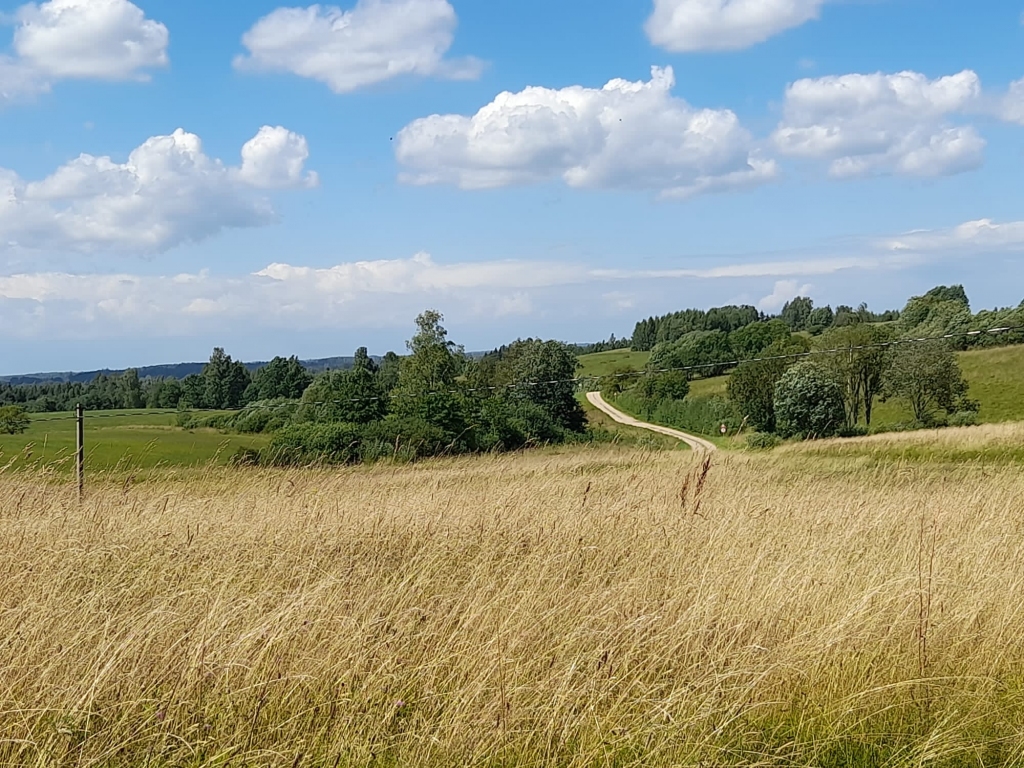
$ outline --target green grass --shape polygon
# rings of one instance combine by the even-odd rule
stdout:
[[[581,365],[578,376],[605,376],[621,368],[627,367],[640,371],[646,364],[650,356],[650,352],[634,352],[628,349],[621,349],[581,356],[579,360]]]
[[[593,427],[605,430],[613,434],[624,443],[646,448],[665,450],[690,450],[688,445],[677,439],[658,433],[619,424],[591,404],[584,396],[580,396],[580,401],[586,413],[588,421]]]
[[[176,412],[159,413],[132,411],[113,411],[109,412],[87,412],[85,423],[86,471],[96,471],[153,469],[162,466],[194,467],[215,463],[224,464],[239,447],[261,447],[268,441],[265,436],[228,435],[212,430],[184,430],[176,427]],[[33,415],[32,423],[25,435],[0,435],[0,466],[47,466],[70,473],[75,446],[75,421],[69,413]]]

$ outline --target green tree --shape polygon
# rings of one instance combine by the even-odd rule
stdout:
[[[247,389],[244,398],[246,402],[252,402],[282,398],[295,400],[301,398],[308,386],[312,383],[313,377],[296,357],[285,358],[278,356],[254,374],[251,383]]]
[[[688,378],[711,377],[722,375],[736,356],[729,342],[729,335],[722,331],[692,331],[676,341],[656,346],[648,362],[648,370],[653,371],[684,368],[688,370]]]
[[[200,375],[202,379],[204,388],[202,406],[195,406],[216,409],[237,409],[244,405],[244,396],[252,378],[243,363],[235,361],[220,347],[214,349],[210,359]]]
[[[129,369],[122,374],[118,383],[120,391],[121,407],[127,409],[136,409],[145,407],[145,400],[142,385],[137,370],[133,369]]]
[[[791,334],[789,326],[781,320],[776,319],[766,322],[756,322],[732,332],[729,336],[730,345],[737,359],[743,360],[756,357],[769,347],[780,341],[788,340]]]
[[[406,343],[410,354],[401,360],[397,386],[392,393],[393,410],[398,417],[404,419],[417,419],[441,428],[454,440],[464,439],[468,434],[464,402],[457,389],[457,378],[463,369],[464,351],[447,338],[447,331],[441,324],[443,316],[435,310],[428,310],[416,318],[417,333]]]
[[[815,361],[805,361],[790,368],[777,383],[775,390],[774,407],[778,433],[784,437],[801,436],[805,438],[823,438],[835,435],[844,424],[845,414],[842,389],[830,370]]]
[[[22,407],[13,405],[0,406],[0,433],[12,435],[21,434],[27,431],[30,425],[30,419],[26,412]]]
[[[859,422],[862,408],[866,422],[870,426],[874,403],[882,392],[883,379],[891,360],[891,350],[887,345],[896,337],[892,328],[865,323],[858,323],[828,330],[820,337],[819,347],[824,350],[840,350],[822,356],[822,361],[830,367],[843,389],[847,426],[852,427]]]
[[[936,412],[940,410],[950,413],[969,409],[970,405],[966,400],[968,385],[963,376],[954,352],[948,343],[941,340],[900,344],[896,347],[891,364],[884,379],[884,393],[886,398],[895,398],[905,401],[911,408],[917,421],[926,424],[933,423]]]
[[[798,297],[785,304],[780,315],[781,320],[787,324],[794,332],[806,330],[808,322],[813,311],[814,307],[812,299],[804,297]]]
[[[800,336],[790,336],[787,328],[787,337],[777,341],[764,351],[762,360],[742,363],[730,376],[727,387],[729,397],[741,414],[754,429],[761,432],[776,432],[775,403],[775,387],[786,371],[798,362],[810,349],[810,341]]]
[[[348,370],[326,372],[317,376],[304,392],[298,418],[304,421],[323,423],[340,423],[367,424],[381,419],[387,414],[388,405],[377,379],[377,367],[364,347],[356,351],[353,367]]]
[[[585,412],[576,397],[576,373],[579,363],[574,349],[561,341],[519,340],[508,346],[495,367],[494,386],[504,386],[507,399],[511,402],[529,402],[541,408],[555,424],[564,429],[575,432],[584,432],[586,421]]]

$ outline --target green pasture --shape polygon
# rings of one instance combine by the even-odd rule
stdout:
[[[212,463],[225,464],[239,447],[261,447],[268,441],[265,436],[230,435],[211,430],[184,430],[176,426],[176,412],[108,411],[86,413],[85,428],[86,468],[90,471],[150,469],[161,466],[200,466]],[[75,423],[73,415],[66,413],[34,414],[28,431],[21,435],[0,435],[0,467],[44,466],[71,472],[75,446]]]

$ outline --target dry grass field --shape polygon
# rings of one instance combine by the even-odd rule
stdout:
[[[688,452],[646,452],[610,447],[331,471],[212,470],[140,483],[98,482],[80,509],[68,487],[24,473],[0,473],[0,764],[35,766],[480,766],[983,766],[1024,764],[1024,471],[998,454],[959,466],[904,458],[875,462],[817,446],[765,455],[716,455],[708,468]]]

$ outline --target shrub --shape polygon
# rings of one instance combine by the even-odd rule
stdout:
[[[948,420],[950,427],[962,427],[975,426],[979,424],[978,413],[975,411],[960,411],[950,416]]]
[[[753,450],[769,450],[781,445],[782,441],[778,436],[770,433],[757,432],[746,435],[746,444],[748,449]]]
[[[841,438],[851,438],[867,436],[869,433],[869,428],[866,426],[857,424],[859,425],[849,426],[845,425],[838,430],[837,436]]]
[[[7,434],[22,434],[27,431],[30,425],[30,419],[25,410],[19,406],[11,405],[0,407],[0,433]]]
[[[302,424],[286,427],[275,435],[270,446],[270,456],[273,464],[300,464],[329,463],[333,464],[354,463],[359,461],[362,436],[358,425],[342,423],[334,424]]]
[[[830,372],[817,363],[808,361],[793,366],[782,377],[776,386],[774,404],[778,433],[783,437],[798,436],[816,438],[832,437],[845,424],[846,414],[842,388]]]
[[[424,420],[413,417],[390,416],[382,420],[371,424],[363,428],[360,456],[364,461],[372,461],[386,458],[408,461],[451,453],[458,453],[466,451],[465,444],[459,441],[452,442],[445,430]]]

